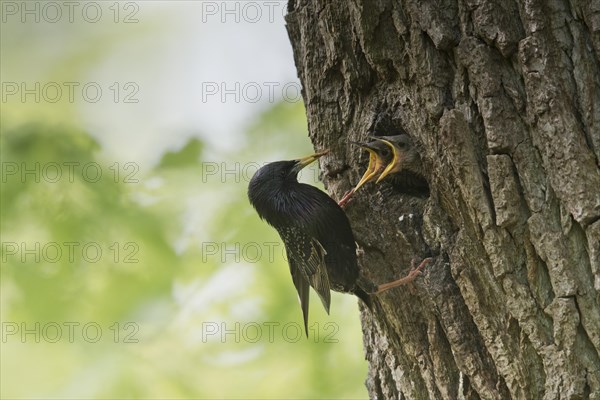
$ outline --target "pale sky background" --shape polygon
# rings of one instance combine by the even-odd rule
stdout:
[[[2,1],[2,56],[0,73],[3,82],[25,83],[31,88],[37,81],[42,87],[49,83],[63,88],[61,100],[68,98],[67,82],[76,82],[72,105],[77,114],[78,124],[96,138],[109,159],[139,163],[143,169],[157,162],[163,150],[179,148],[191,136],[199,136],[220,153],[240,145],[241,133],[254,117],[286,96],[289,101],[301,101],[300,86],[284,21],[286,1],[123,1],[75,2],[76,6],[72,11],[62,2],[26,2]],[[45,120],[64,115],[64,104],[45,101],[35,102],[30,94],[22,103],[18,94],[8,96],[7,105],[17,104],[27,120],[36,115]],[[97,102],[87,101],[82,95],[84,84],[98,85],[102,92]],[[101,16],[96,23],[91,20],[99,8]],[[128,94],[138,103],[125,103]],[[56,19],[58,5],[62,17]],[[118,88],[117,102],[114,97]],[[71,11],[73,22],[69,21]]]
[[[135,82],[140,90],[134,97],[140,101],[136,105],[103,101],[97,103],[79,102],[85,126],[100,141],[103,149],[117,159],[145,164],[156,162],[165,149],[174,149],[184,144],[188,137],[197,135],[219,150],[227,150],[240,144],[243,129],[260,111],[268,108],[283,97],[283,87],[288,84],[287,98],[291,101],[301,101],[297,76],[283,15],[287,2],[253,2],[251,7],[244,8],[240,2],[229,2],[229,14],[222,6],[228,2],[156,1],[139,2],[138,22],[126,28],[146,33],[137,40],[134,34],[115,48],[111,56],[104,57],[83,81],[103,82],[102,87],[110,87],[112,82]],[[221,89],[235,91],[225,95]],[[107,89],[107,99],[113,94]],[[208,89],[219,92],[211,94]]]

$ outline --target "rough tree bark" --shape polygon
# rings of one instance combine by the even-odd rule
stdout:
[[[370,366],[366,382],[371,398],[452,399],[600,399],[600,53],[600,2],[581,0],[424,0],[328,0],[290,0],[286,19],[303,91],[311,139],[317,149],[330,148],[333,152],[321,162],[327,191],[337,200],[357,182],[368,160],[349,140],[364,140],[368,133],[389,134],[402,126],[419,145],[430,188],[429,197],[406,195],[388,183],[366,185],[347,208],[357,241],[364,251],[359,261],[364,274],[380,284],[406,273],[412,257],[433,255],[435,261],[412,289],[395,289],[378,297],[372,313],[362,308],[365,353]]]

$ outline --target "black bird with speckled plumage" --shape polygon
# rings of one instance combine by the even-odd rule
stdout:
[[[272,162],[259,169],[251,179],[248,190],[249,199],[259,215],[277,230],[285,246],[293,282],[297,290],[301,305],[306,331],[308,322],[309,292],[310,286],[316,291],[328,313],[330,306],[330,290],[354,294],[370,305],[369,294],[359,286],[359,272],[356,253],[356,245],[349,221],[344,212],[335,201],[322,191],[312,186],[298,182],[297,177],[300,170],[328,152],[322,152],[297,160]]]

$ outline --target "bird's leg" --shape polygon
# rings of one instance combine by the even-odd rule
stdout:
[[[413,281],[420,275],[422,269],[429,264],[432,260],[432,258],[427,258],[422,260],[420,264],[415,268],[416,261],[413,258],[411,265],[411,270],[407,276],[391,282],[379,285],[378,286],[375,294],[381,293],[389,289],[404,285]]]
[[[351,198],[355,191],[355,189],[352,189],[346,193],[338,203],[339,206],[343,208],[345,207],[345,206]]]

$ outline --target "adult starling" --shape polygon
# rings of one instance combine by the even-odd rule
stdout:
[[[250,181],[248,192],[249,199],[259,215],[277,230],[284,243],[293,281],[299,296],[304,319],[305,328],[307,331],[309,300],[309,286],[316,290],[328,314],[330,306],[330,289],[355,294],[369,306],[370,302],[368,293],[358,286],[359,274],[356,253],[356,244],[348,219],[343,211],[332,198],[322,191],[312,186],[297,182],[297,175],[301,169],[328,152],[324,151],[301,159],[269,163],[258,170]]]
[[[383,172],[388,164],[392,159],[392,151],[387,143],[378,140],[374,140],[368,143],[352,142],[350,143],[360,146],[369,152],[369,163],[365,172],[356,186],[351,190],[345,194],[338,204],[343,208],[357,190],[366,183],[375,179]]]
[[[300,170],[328,152],[324,151],[296,160],[272,162],[259,169],[250,181],[248,192],[249,199],[259,215],[277,230],[285,246],[293,282],[297,290],[301,305],[307,335],[309,296],[310,286],[316,291],[328,313],[330,306],[330,289],[341,292],[354,294],[370,306],[370,295],[413,281],[430,259],[425,259],[405,277],[393,282],[378,286],[360,276],[358,266],[356,252],[356,243],[348,220],[344,212],[332,198],[317,188],[297,181],[297,175]]]

